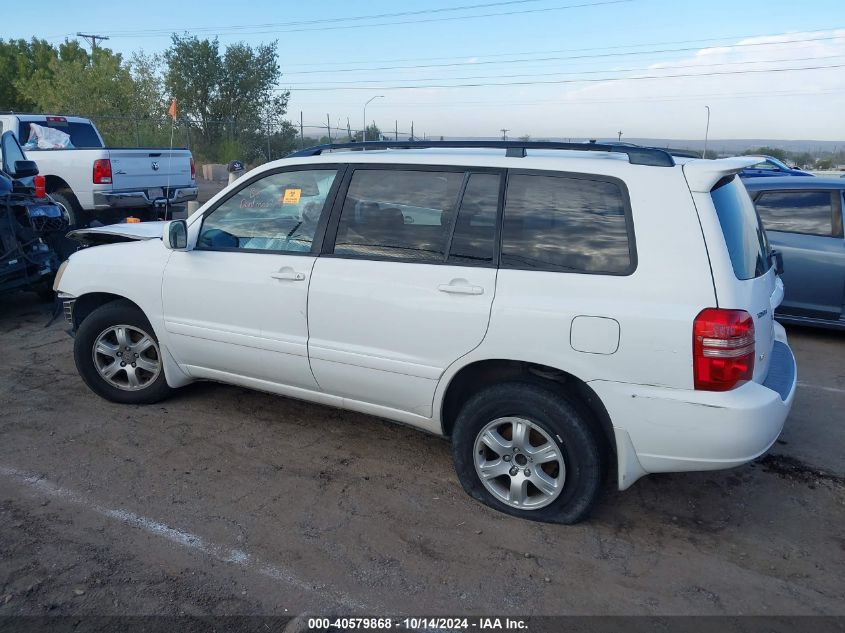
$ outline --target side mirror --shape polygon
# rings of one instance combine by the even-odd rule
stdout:
[[[166,247],[172,250],[183,250],[187,249],[188,233],[186,220],[175,220],[168,223],[164,242]]]
[[[34,161],[26,160],[17,160],[14,164],[15,173],[12,175],[16,178],[26,178],[38,175],[39,171],[37,165]]]

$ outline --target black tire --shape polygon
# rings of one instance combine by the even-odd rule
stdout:
[[[74,343],[74,357],[77,368],[81,376],[90,389],[100,396],[111,401],[126,404],[151,404],[166,398],[172,390],[167,384],[162,364],[156,378],[137,390],[128,390],[115,387],[105,379],[95,365],[94,354],[94,346],[101,333],[113,326],[126,325],[141,331],[154,341],[156,345],[155,351],[161,364],[161,354],[157,338],[149,322],[141,310],[129,302],[123,301],[116,301],[104,305],[91,312],[83,321],[77,331]]]
[[[68,189],[61,189],[54,192],[50,193],[50,197],[57,203],[63,206],[68,214],[70,230],[87,226],[88,217],[77,200],[75,195]]]
[[[455,424],[452,439],[452,448],[454,464],[462,486],[470,496],[502,512],[525,519],[554,523],[573,524],[584,519],[600,494],[606,470],[606,452],[600,439],[599,430],[562,395],[533,383],[512,382],[489,387],[475,394],[462,407]],[[565,471],[562,488],[556,498],[547,505],[533,509],[516,508],[500,500],[485,487],[476,471],[475,460],[476,440],[480,432],[492,421],[508,417],[523,418],[543,430],[557,447],[564,461]],[[510,479],[508,475],[502,475],[506,483]]]

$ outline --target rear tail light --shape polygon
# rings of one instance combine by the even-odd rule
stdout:
[[[193,157],[191,157],[190,160],[190,172],[191,180],[195,180],[196,178],[196,171],[195,162]]]
[[[727,391],[752,378],[754,366],[755,348],[755,335],[753,319],[747,311],[709,308],[702,311],[694,320],[693,346],[694,384],[696,390]]]
[[[37,175],[33,177],[33,181],[35,192],[35,198],[42,198],[46,197],[46,178],[42,175]]]
[[[108,159],[99,159],[94,161],[93,170],[93,184],[112,184],[112,174],[110,160]]]

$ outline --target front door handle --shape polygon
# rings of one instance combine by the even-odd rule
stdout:
[[[445,293],[454,294],[479,295],[483,294],[484,290],[483,287],[469,284],[464,280],[456,280],[449,284],[442,284],[438,286],[438,290]]]
[[[280,280],[295,281],[301,281],[305,280],[305,274],[297,272],[292,269],[288,267],[282,269],[277,272],[270,273],[270,277],[276,279]]]

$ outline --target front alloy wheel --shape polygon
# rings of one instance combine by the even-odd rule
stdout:
[[[130,404],[148,404],[160,401],[171,392],[166,381],[162,350],[151,325],[145,315],[136,305],[124,300],[118,300],[98,307],[86,316],[78,328],[74,343],[74,357],[78,371],[89,388],[102,397],[115,402]]]
[[[105,328],[96,339],[93,346],[93,363],[101,377],[109,384],[121,390],[132,391],[143,389],[156,380],[161,372],[161,359],[158,346],[153,338],[141,329],[130,325],[121,324]]]

